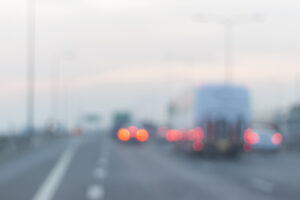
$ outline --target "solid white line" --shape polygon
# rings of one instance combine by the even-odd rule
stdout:
[[[251,184],[253,187],[266,193],[271,193],[273,190],[273,184],[271,182],[258,178],[253,178],[250,183],[251,183]]]
[[[87,199],[92,200],[99,200],[103,199],[104,195],[105,195],[105,191],[103,187],[100,185],[92,185],[88,187],[87,194],[86,193]]]
[[[75,153],[75,147],[78,147],[71,144],[65,151],[62,155],[57,163],[45,180],[44,182],[35,195],[33,199],[34,200],[51,200],[55,194],[56,191],[73,157]]]

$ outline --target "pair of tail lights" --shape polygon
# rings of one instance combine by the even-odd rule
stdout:
[[[248,152],[252,150],[252,145],[253,145],[257,144],[260,140],[260,138],[259,134],[255,133],[252,129],[247,129],[244,134],[244,141],[245,143],[243,147],[245,152]],[[271,142],[275,145],[279,145],[283,142],[282,141],[283,138],[281,133],[276,133],[271,136]]]
[[[259,134],[258,134],[254,132],[250,129],[247,129],[244,134],[244,139],[245,143],[252,145],[257,144],[260,140],[260,138]],[[271,141],[274,145],[278,145],[281,144],[282,140],[282,134],[280,133],[276,133],[271,136]]]
[[[127,129],[123,128],[118,131],[118,136],[119,140],[124,141],[128,141],[132,138],[136,138],[138,141],[143,142],[147,141],[149,137],[147,130],[143,129],[138,129],[135,127],[130,127]]]
[[[182,141],[180,140],[198,141],[202,141],[204,137],[204,133],[202,128],[200,127],[196,127],[198,128],[193,128],[195,129],[185,131],[172,129],[167,131],[166,134],[166,139],[171,142]]]
[[[170,142],[175,142],[184,140],[187,141],[192,141],[192,147],[194,151],[199,152],[204,148],[203,140],[204,138],[204,132],[202,128],[201,127],[197,127],[191,130],[183,130],[185,131],[172,129],[166,132],[166,139]]]

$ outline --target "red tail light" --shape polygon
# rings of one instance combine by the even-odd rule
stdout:
[[[176,141],[176,131],[174,130],[168,130],[166,134],[166,139],[170,142]]]
[[[122,141],[126,141],[130,140],[130,132],[126,129],[120,129],[118,132],[118,138]]]
[[[144,142],[148,140],[149,136],[148,132],[144,129],[141,129],[137,131],[136,135],[136,139],[141,142]]]
[[[136,137],[136,134],[138,130],[135,126],[132,126],[128,127],[128,129],[129,133],[130,131],[130,136],[132,137]]]
[[[247,129],[244,134],[244,139],[245,143],[253,145],[258,143],[260,139],[259,135],[251,130],[252,129]]]
[[[178,130],[176,131],[177,135],[176,141],[179,141],[183,139],[183,132],[180,130]]]
[[[277,145],[281,144],[282,140],[282,134],[279,133],[275,133],[272,137],[271,139],[273,144],[276,145]]]
[[[202,128],[200,127],[196,127],[193,131],[193,140],[203,140],[204,136],[204,132]]]
[[[199,152],[200,150],[201,152],[204,146],[203,142],[198,140],[199,141],[194,141],[193,144],[193,150]]]
[[[173,130],[168,130],[166,135],[166,139],[171,142],[179,141],[183,139],[183,135],[181,131],[180,130],[176,130],[172,129]]]
[[[183,134],[184,140],[191,141],[193,140],[193,135],[194,131],[192,130],[186,130],[188,131],[184,131]]]

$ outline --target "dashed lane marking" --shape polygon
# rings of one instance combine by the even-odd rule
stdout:
[[[96,168],[93,173],[96,178],[101,179],[105,179],[107,176],[107,171],[105,169],[101,168]]]
[[[263,192],[267,193],[271,193],[273,190],[273,184],[271,182],[258,178],[252,178],[250,182],[251,186]]]
[[[105,190],[104,190],[103,186],[96,184],[92,185],[90,185],[87,190],[86,196],[88,200],[99,200],[103,199],[105,194]]]

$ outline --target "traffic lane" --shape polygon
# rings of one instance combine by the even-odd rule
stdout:
[[[117,144],[114,149],[111,158],[111,166],[109,172],[109,178],[107,181],[107,199],[183,199],[228,199],[232,200],[237,199],[250,199],[272,199],[270,196],[266,195],[240,184],[239,182],[215,174],[215,172],[208,167],[196,166],[192,159],[187,160],[184,164],[182,159],[170,156],[160,151],[154,146],[150,144],[133,145],[115,143]]]
[[[247,154],[243,157],[245,165],[252,165],[251,169],[252,169],[261,173],[266,176],[267,176],[275,181],[285,181],[283,180],[293,183],[299,183],[300,177],[300,173],[296,173],[298,172],[298,168],[296,167],[300,165],[300,158],[299,154],[295,154],[290,152],[284,152],[284,151],[277,154],[256,153],[252,154]]]
[[[267,193],[275,199],[299,199],[300,195],[299,186],[300,188],[300,175],[298,167],[296,167],[300,165],[300,158],[297,156],[284,153],[275,155],[267,154],[249,154],[244,155],[241,159],[236,161],[224,160],[219,160],[215,161],[215,171],[218,172],[222,171],[222,175],[234,178],[239,181],[240,180],[263,193]]]
[[[234,161],[230,160],[223,159],[215,160],[211,163],[211,167],[213,167],[215,172],[221,176],[222,176],[234,179],[244,185],[269,195],[274,199],[299,199],[300,195],[299,186],[300,188],[300,175],[298,172],[298,168],[300,161],[298,157],[294,156],[295,157],[287,156],[284,154],[273,155],[265,154],[257,154],[251,155],[245,155],[239,160]]]
[[[69,166],[67,171],[64,175],[63,179],[58,188],[54,196],[53,200],[66,200],[70,199],[75,200],[79,200],[90,199],[87,195],[89,188],[94,185],[99,183],[99,178],[97,175],[96,171],[100,161],[99,161],[102,156],[106,156],[108,147],[107,140],[108,138],[102,133],[97,133],[93,134],[88,134],[82,137],[81,145],[76,149],[76,153],[73,158]]]
[[[133,199],[189,199],[186,194],[190,193],[195,189],[191,183],[185,183],[180,180],[179,181],[177,176],[167,170],[163,167],[164,163],[163,162],[158,165],[147,155],[147,144],[127,144],[117,143],[112,153],[109,174],[109,178],[106,183],[107,191],[107,199],[113,200],[116,199],[122,199],[126,200]],[[181,187],[185,184],[188,187]]]
[[[295,155],[285,153],[281,153],[276,155],[266,154],[265,153],[243,154],[237,159],[232,159],[221,157],[215,157],[191,156],[188,154],[178,154],[178,151],[170,151],[169,156],[178,158],[182,164],[185,164],[187,168],[201,169],[205,171],[213,173],[227,180],[231,180],[237,182],[242,186],[256,193],[258,192],[274,199],[282,199],[286,198],[293,199],[299,199],[300,195],[299,189],[300,183],[300,175],[297,168],[300,163],[300,158]]]
[[[57,141],[53,141],[38,148],[32,149],[20,155],[8,160],[3,160],[0,166],[0,199],[17,199],[28,200],[32,199],[36,191],[44,180],[53,166],[54,166],[61,153],[69,143],[69,139],[58,139]]]

